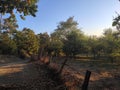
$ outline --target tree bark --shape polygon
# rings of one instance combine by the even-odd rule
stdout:
[[[60,75],[62,73],[63,69],[66,64],[68,59],[65,59],[59,71]]]
[[[0,33],[1,35],[2,25],[2,14],[1,12],[0,19]]]

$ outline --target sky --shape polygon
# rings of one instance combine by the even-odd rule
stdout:
[[[22,20],[18,18],[19,29],[21,30],[25,27],[30,28],[37,34],[39,33],[48,32],[49,34],[53,32],[57,27],[60,21],[66,21],[70,16],[74,16],[74,20],[78,22],[79,23],[78,27],[81,28],[81,29],[85,34],[90,35],[96,35],[98,36],[102,34],[104,29],[111,27],[112,27],[112,22],[114,17],[117,16],[116,12],[120,13],[120,2],[117,0],[39,0],[38,5],[38,12],[36,13],[36,17],[28,16],[27,15],[26,20]]]

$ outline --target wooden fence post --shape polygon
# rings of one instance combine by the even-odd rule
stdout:
[[[91,73],[92,72],[87,70],[86,73],[84,81],[82,86],[82,90],[88,90],[88,86]]]

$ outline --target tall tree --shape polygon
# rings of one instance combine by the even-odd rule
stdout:
[[[9,18],[3,19],[3,23],[1,27],[2,32],[1,30],[2,34],[4,32],[11,34],[9,33],[15,33],[18,27],[17,21],[15,16],[10,16]]]
[[[97,47],[98,38],[95,36],[90,36],[88,42],[89,47],[90,45],[90,50],[93,55],[94,59],[96,58],[97,53],[97,49],[96,45]]]
[[[24,21],[25,17],[23,16],[31,15],[35,17],[36,15],[35,14],[37,11],[37,4],[38,0],[0,0],[0,15],[1,13],[0,18],[0,33],[2,29],[2,23],[3,19],[2,21],[2,15],[9,14],[10,14],[10,17],[15,17],[15,15],[16,13],[20,15],[20,16]]]
[[[74,17],[70,17],[65,21],[61,21],[57,27],[57,30],[56,28],[54,33],[52,33],[52,36],[56,37],[60,39],[65,39],[67,34],[69,34],[72,30],[77,29],[78,29],[77,25],[79,24],[75,21],[74,22]]]
[[[65,53],[68,54],[69,51],[66,50],[70,50],[71,48],[73,48],[73,47],[75,48],[74,46],[75,46],[75,44],[78,45],[79,41],[78,39],[81,38],[79,36],[81,33],[80,33],[80,30],[77,25],[79,24],[74,20],[74,17],[69,17],[66,21],[61,21],[57,27],[57,29],[55,29],[55,32],[52,33],[51,36],[57,39],[58,42],[59,41],[59,42],[63,42],[61,43],[62,46],[64,46],[63,52],[64,51]],[[73,53],[71,50],[69,54],[71,53]],[[72,44],[70,44],[70,41]],[[75,43],[73,46],[73,43]],[[69,46],[72,45],[72,47]],[[75,47],[79,49],[78,47]],[[62,43],[64,44],[62,45]],[[77,41],[78,41],[78,44]],[[77,35],[75,36],[75,35]],[[73,42],[72,41],[73,41]],[[75,51],[74,51],[75,52]],[[77,51],[76,52],[77,52]],[[74,53],[75,54],[75,53]]]
[[[42,58],[40,57],[46,55],[49,53],[47,51],[50,38],[49,37],[48,33],[47,32],[45,33],[41,33],[37,35],[39,42],[39,46],[38,59]]]
[[[59,56],[62,51],[63,46],[63,42],[58,38],[55,37],[51,35],[50,41],[48,47],[48,49],[49,53],[53,55],[54,56]]]
[[[63,49],[64,53],[68,56],[73,56],[73,57],[81,52],[81,51],[83,47],[83,33],[79,30],[75,30],[71,31],[66,37],[66,40],[64,40],[64,44]]]
[[[119,53],[120,49],[119,46],[120,48],[120,38],[117,37],[116,39],[116,33],[118,32],[111,30],[113,29],[106,29],[104,32],[104,37],[102,39],[103,44],[105,53],[106,54],[108,58],[110,58],[113,63],[113,59],[115,59],[117,55],[118,56],[120,57],[120,51]]]
[[[29,57],[33,54],[37,54],[39,45],[37,38],[33,31],[30,29],[25,28],[21,31],[19,31],[16,33],[14,38],[17,44],[17,48],[18,54],[19,55],[24,58],[25,57]]]
[[[0,35],[0,40],[1,38],[0,43],[0,53],[3,54],[15,54],[16,52],[17,47],[15,41],[12,39],[11,38],[7,33],[2,33],[4,34]]]

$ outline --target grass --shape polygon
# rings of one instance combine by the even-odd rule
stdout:
[[[72,60],[72,62],[70,62],[70,63],[75,63],[76,64],[78,63],[79,65],[84,65],[89,67],[93,67],[94,68],[94,67],[100,68],[100,69],[106,69],[107,71],[108,69],[117,69],[120,68],[120,63],[111,63],[109,60]],[[69,63],[69,62],[68,63]]]
[[[67,85],[70,87],[71,84],[71,87],[76,86],[72,83],[75,82],[80,82],[75,85],[80,88],[81,87],[84,80],[86,70],[88,70],[92,72],[90,79],[89,89],[87,90],[91,90],[95,89],[93,90],[99,89],[106,90],[104,89],[109,90],[120,90],[120,85],[119,87],[120,79],[120,63],[116,62],[115,63],[111,63],[110,60],[105,59],[103,60],[97,60],[87,59],[83,58],[85,59],[69,59],[67,63],[67,67],[66,65],[65,68],[63,72],[63,76],[66,81]],[[60,59],[61,58],[57,58],[56,60],[55,58],[57,64],[61,65],[61,64],[64,60],[64,58]],[[78,90],[74,88],[73,90]],[[73,80],[71,79],[74,78]],[[72,90],[71,88],[70,90]],[[73,68],[75,69],[72,69]]]

